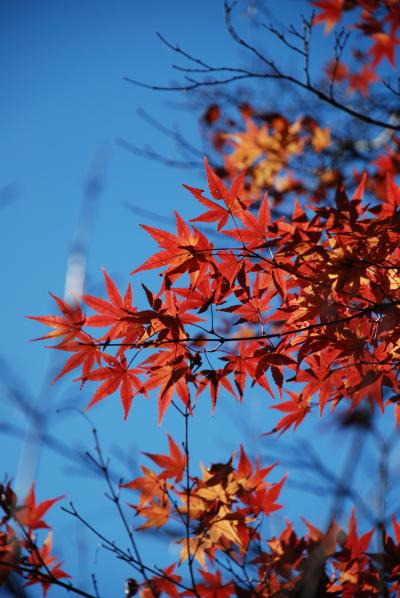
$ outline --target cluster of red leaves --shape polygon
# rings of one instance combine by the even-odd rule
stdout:
[[[242,559],[248,553],[250,544],[259,540],[260,536],[254,523],[261,515],[268,515],[281,507],[276,503],[285,479],[273,485],[264,481],[274,466],[263,468],[257,463],[253,468],[242,446],[236,469],[234,465],[234,455],[225,463],[214,464],[208,469],[202,467],[202,478],[190,477],[185,486],[180,483],[185,472],[186,456],[169,436],[170,456],[147,454],[162,470],[158,473],[142,466],[142,475],[123,486],[139,492],[139,501],[133,507],[138,515],[146,520],[138,529],[159,528],[172,521],[179,522],[191,521],[190,537],[177,540],[182,546],[181,561],[191,558],[197,560],[203,568],[207,571],[206,560],[213,565],[217,550],[222,550]]]
[[[5,582],[10,574],[15,571],[22,575],[26,581],[25,586],[40,583],[44,597],[52,583],[71,577],[61,568],[62,564],[52,553],[52,532],[48,531],[47,536],[39,547],[36,535],[38,530],[43,529],[50,530],[50,526],[45,522],[44,517],[48,511],[61,497],[37,503],[33,484],[24,502],[19,504],[16,496],[9,483],[5,486],[0,485],[0,512],[4,513],[0,521],[0,586]]]
[[[272,218],[267,197],[253,199],[245,189],[246,177],[243,170],[228,187],[205,161],[209,194],[198,188],[185,186],[204,209],[193,221],[215,226],[213,241],[176,215],[176,234],[148,226],[144,227],[159,245],[159,250],[132,273],[160,268],[162,283],[156,294],[145,287],[146,308],[134,307],[130,284],[123,298],[108,274],[104,272],[108,300],[84,295],[83,302],[96,314],[86,316],[80,307],[56,299],[62,315],[33,318],[55,329],[43,338],[58,338],[55,348],[72,353],[58,377],[81,367],[80,384],[92,381],[100,383],[88,407],[119,391],[126,419],[134,397],[157,391],[159,423],[175,396],[184,407],[174,406],[189,418],[194,404],[207,389],[214,409],[222,391],[242,401],[247,385],[257,386],[276,401],[272,407],[283,414],[271,432],[283,432],[297,427],[315,406],[321,412],[345,404],[352,410],[361,404],[373,410],[393,408],[397,425],[400,418],[400,383],[398,377],[400,354],[400,191],[388,175],[384,199],[379,203],[365,201],[365,175],[350,200],[342,187],[338,188],[333,206],[302,208],[296,200],[291,217]],[[280,592],[303,592],[316,583],[311,595],[330,596],[371,596],[400,591],[399,550],[399,524],[393,519],[394,539],[381,529],[381,552],[369,552],[372,531],[359,537],[353,512],[347,534],[332,523],[326,535],[307,523],[308,533],[300,538],[289,523],[280,536],[266,541],[261,529],[263,519],[280,506],[276,502],[284,480],[272,485],[264,480],[272,467],[253,466],[242,448],[236,467],[234,457],[203,470],[201,478],[189,475],[186,453],[169,437],[169,455],[146,454],[161,470],[142,466],[142,475],[125,485],[139,496],[130,506],[143,521],[137,531],[182,525],[184,532],[176,536],[181,548],[180,560],[150,579],[127,581],[127,595],[210,596],[273,596]],[[199,581],[188,584],[176,570],[186,560]],[[229,560],[232,569],[221,568],[221,554]],[[88,330],[101,329],[96,337]]]
[[[306,195],[310,201],[319,204],[326,202],[345,179],[352,181],[361,180],[359,161],[351,162],[354,157],[349,152],[348,163],[338,164],[337,156],[348,146],[357,148],[357,141],[331,137],[330,129],[322,126],[313,118],[306,116],[291,122],[279,112],[265,113],[248,104],[239,107],[240,119],[232,118],[228,108],[224,109],[216,104],[211,104],[205,111],[202,118],[205,135],[216,152],[215,162],[221,165],[214,169],[224,181],[232,181],[245,168],[245,182],[242,200],[259,196],[268,190],[272,211],[285,210],[293,197]],[[391,131],[385,137],[379,150],[372,145],[363,149],[369,153],[365,169],[369,173],[365,188],[383,202],[386,197],[386,175],[396,176],[400,174],[400,137]],[[222,212],[214,212],[215,219],[221,222]]]
[[[52,348],[70,354],[56,380],[76,369],[79,384],[97,383],[87,409],[118,392],[126,420],[135,396],[157,394],[159,424],[172,404],[186,419],[193,414],[194,404],[208,392],[214,411],[222,392],[242,401],[249,386],[258,387],[281,417],[266,433],[283,433],[297,428],[314,407],[321,413],[345,405],[351,412],[360,406],[381,411],[392,408],[396,427],[400,425],[400,191],[392,179],[400,170],[400,140],[392,133],[384,154],[367,166],[369,177],[359,175],[357,188],[350,200],[341,183],[344,174],[335,165],[340,148],[330,130],[309,115],[291,120],[279,113],[261,113],[249,105],[241,107],[242,124],[227,120],[220,105],[209,105],[202,121],[223,166],[215,170],[205,161],[208,191],[184,185],[202,209],[189,225],[176,213],[176,233],[148,226],[142,226],[158,245],[158,251],[133,270],[132,275],[159,269],[162,283],[156,291],[143,286],[146,307],[134,303],[130,282],[123,295],[105,270],[106,299],[85,294],[82,304],[68,303],[53,295],[61,315],[31,316],[53,330],[40,338],[57,342]],[[285,478],[273,483],[265,480],[274,467],[252,463],[241,446],[239,456],[201,469],[200,477],[189,473],[188,446],[181,447],[168,435],[169,454],[144,453],[158,467],[141,466],[141,475],[122,486],[135,494],[129,505],[140,522],[134,532],[168,531],[180,547],[180,557],[164,569],[150,568],[142,580],[127,579],[126,596],[217,597],[327,596],[356,597],[400,595],[400,524],[392,516],[392,536],[383,521],[378,529],[359,535],[354,509],[346,531],[333,520],[324,533],[305,520],[307,532],[301,537],[288,522],[281,534],[270,538],[263,527],[267,517],[281,506],[277,503]],[[399,0],[314,0],[315,24],[324,23],[328,33],[348,11],[357,11],[356,27],[367,43],[354,51],[356,71],[345,65],[338,50],[326,69],[332,102],[337,89],[367,96],[386,62],[395,67],[400,17]],[[56,499],[37,504],[33,487],[22,506],[9,486],[1,487],[0,584],[15,569],[24,576],[27,584],[41,583],[44,595],[51,584],[68,577],[51,551],[51,532],[39,547],[34,533],[48,526],[43,518]],[[314,205],[302,207],[296,198],[287,214],[277,217],[275,207],[295,195],[306,195]],[[375,552],[370,546],[373,535],[379,536]],[[185,578],[180,564],[189,567]],[[266,190],[274,197],[271,205]]]
[[[177,533],[175,542],[182,547],[179,562],[175,562],[148,581],[141,583],[131,578],[127,582],[127,595],[131,597],[139,592],[142,598],[154,597],[154,589],[161,594],[175,598],[182,596],[199,596],[207,598],[239,596],[249,598],[283,595],[366,596],[382,595],[383,586],[393,593],[400,591],[400,524],[392,518],[394,534],[393,539],[385,529],[382,533],[382,552],[373,553],[369,548],[374,529],[359,536],[354,510],[351,515],[347,532],[332,522],[325,534],[306,521],[307,534],[299,537],[289,522],[279,536],[268,539],[262,534],[263,520],[281,506],[277,503],[284,479],[274,485],[264,481],[274,466],[264,468],[257,462],[253,466],[242,447],[236,464],[234,455],[225,463],[214,464],[208,469],[202,468],[202,478],[190,477],[185,484],[181,483],[186,468],[186,456],[169,436],[170,455],[146,454],[160,468],[158,472],[142,465],[142,475],[122,486],[136,492],[136,502],[130,505],[144,522],[135,531],[170,526],[172,535],[176,525],[189,529],[187,536],[181,539]],[[193,568],[196,563],[196,578],[201,580],[194,589],[187,588],[184,579],[175,572],[182,561],[188,560]],[[228,559],[229,568],[221,568],[224,556]]]
[[[384,60],[394,69],[396,62],[396,47],[400,45],[400,39],[398,32],[400,25],[400,8],[397,0],[313,0],[312,4],[317,10],[314,24],[325,23],[325,33],[329,33],[335,25],[339,23],[346,13],[361,9],[352,27],[362,34],[363,38],[368,42],[366,51],[362,51],[358,48],[354,50],[353,54],[357,62],[361,65],[360,70],[352,72],[343,61],[335,60],[329,63],[327,71],[329,79],[336,83],[347,82],[347,90],[352,93],[356,91],[365,96],[369,94],[369,86],[382,79],[377,75],[376,70]]]
[[[57,349],[73,352],[60,376],[82,365],[81,383],[101,381],[88,407],[119,390],[126,418],[134,396],[157,389],[160,423],[175,394],[188,409],[205,389],[209,390],[214,408],[222,388],[238,399],[242,398],[247,380],[282,399],[284,392],[289,399],[274,406],[287,414],[274,429],[283,431],[299,424],[312,407],[318,404],[321,414],[328,404],[333,411],[338,404],[347,403],[351,409],[366,401],[372,409],[395,405],[398,420],[400,391],[397,373],[400,358],[400,277],[398,264],[400,255],[400,191],[388,176],[385,201],[374,206],[363,201],[365,176],[350,200],[340,187],[333,206],[302,209],[296,201],[291,218],[272,219],[266,195],[261,201],[244,198],[244,172],[228,187],[205,162],[211,199],[201,189],[186,187],[206,210],[193,220],[216,224],[219,243],[214,245],[195,226],[189,227],[177,214],[177,235],[151,227],[144,227],[159,244],[160,250],[134,271],[161,268],[162,284],[157,294],[145,289],[149,307],[141,310],[132,306],[130,286],[124,299],[105,272],[108,301],[84,295],[83,301],[97,313],[86,318],[79,308],[57,300],[63,316],[33,317],[56,329],[44,338],[60,338]],[[143,349],[153,349],[144,361],[134,364]],[[87,327],[105,330],[100,336],[92,337]]]
[[[368,175],[367,188],[373,192],[378,199],[384,199],[386,195],[386,179],[389,174],[392,178],[400,175],[400,136],[393,134],[385,145],[385,151],[380,154],[368,167]]]
[[[304,116],[292,122],[282,114],[277,112],[261,112],[248,104],[242,105],[240,111],[242,122],[226,116],[220,106],[213,104],[208,107],[203,115],[202,121],[205,127],[205,132],[222,162],[222,167],[217,170],[221,177],[233,180],[241,170],[246,169],[245,191],[246,197],[254,197],[267,190],[274,198],[275,203],[281,202],[290,193],[303,194],[307,192],[316,202],[326,196],[327,190],[336,186],[338,181],[338,174],[325,168],[323,173],[319,171],[317,177],[300,177],[293,174],[302,170],[299,166],[300,160],[304,160],[305,154],[310,163],[315,160],[317,165],[321,161],[322,155],[331,145],[330,128],[321,127],[312,116]]]
[[[234,180],[244,167],[246,171],[243,198],[253,198],[268,191],[272,209],[286,208],[288,197],[307,195],[310,201],[319,204],[328,200],[330,196],[346,177],[351,181],[360,179],[361,175],[358,171],[358,163],[349,171],[345,164],[338,168],[337,155],[342,149],[336,138],[331,139],[330,128],[320,126],[314,118],[303,117],[291,122],[280,113],[264,113],[249,105],[245,105],[240,108],[241,120],[225,117],[223,110],[216,104],[212,104],[206,110],[202,119],[205,126],[205,133],[217,155],[216,162],[222,164],[215,170],[223,180]],[[393,132],[389,134],[380,153],[365,166],[368,176],[366,187],[377,199],[385,201],[386,193],[386,175],[397,176],[400,172],[400,137]],[[215,220],[221,221],[223,212],[214,212]],[[376,150],[371,146],[368,151],[373,155]],[[217,115],[209,116],[218,108]],[[303,177],[295,176],[298,172],[302,173]],[[350,147],[353,142],[349,139]]]

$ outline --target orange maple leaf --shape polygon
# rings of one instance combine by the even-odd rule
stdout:
[[[136,529],[141,530],[150,528],[154,527],[159,528],[163,527],[168,521],[170,516],[170,510],[168,501],[161,503],[153,501],[146,506],[142,507],[138,507],[135,509],[140,516],[148,520]]]

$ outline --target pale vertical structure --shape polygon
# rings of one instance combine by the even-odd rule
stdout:
[[[108,148],[100,148],[95,155],[86,178],[83,184],[81,205],[76,230],[67,261],[64,294],[64,301],[69,302],[79,301],[83,294],[85,287],[87,258],[93,226],[95,219],[98,205],[104,186],[104,176],[109,156]],[[49,375],[53,369],[54,361],[57,357],[55,350],[51,354],[47,370],[44,375],[42,388],[37,397],[28,421],[26,436],[23,445],[15,483],[15,488],[18,496],[22,497],[26,495],[32,482],[36,476],[39,466],[42,436],[46,433],[47,423],[46,409],[41,410],[43,395],[48,391],[50,382]]]

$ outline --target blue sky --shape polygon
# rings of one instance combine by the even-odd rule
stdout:
[[[105,267],[125,291],[130,272],[155,250],[152,240],[137,226],[142,220],[125,209],[123,202],[131,202],[168,217],[175,208],[185,217],[194,217],[196,207],[181,183],[201,186],[205,181],[195,172],[175,170],[130,154],[114,143],[119,136],[139,146],[151,145],[167,156],[176,156],[176,147],[137,116],[137,109],[143,108],[165,125],[178,127],[189,139],[198,144],[198,115],[171,106],[171,100],[182,101],[179,96],[168,96],[130,85],[122,79],[126,76],[158,85],[172,80],[170,65],[174,58],[156,38],[156,30],[201,57],[227,64],[236,62],[239,51],[226,34],[221,1],[213,0],[198,2],[148,0],[144,2],[122,0],[112,5],[104,0],[41,1],[3,0],[0,6],[0,60],[3,83],[0,91],[1,155],[0,188],[10,201],[1,208],[1,245],[3,340],[0,355],[6,366],[2,368],[4,406],[1,419],[22,427],[26,424],[8,391],[13,385],[49,415],[49,431],[81,454],[93,447],[89,426],[76,411],[56,412],[65,401],[82,409],[91,398],[68,380],[53,387],[48,384],[60,363],[41,346],[27,341],[44,333],[41,326],[23,317],[54,312],[48,290],[63,296],[67,261],[76,234],[84,184],[93,169],[100,171],[104,186],[90,228],[87,276],[87,288],[92,292],[102,292],[101,267]],[[161,429],[157,428],[156,401],[137,400],[125,425],[118,397],[107,399],[89,414],[98,431],[105,451],[128,481],[137,474],[138,451],[160,452],[166,449],[166,430],[182,437],[181,423],[170,413]],[[251,445],[256,451],[257,435],[272,426],[265,398],[250,391],[247,408],[235,405],[232,398],[222,397],[223,406],[210,418],[210,401],[204,397],[193,425],[193,460],[227,459],[243,438],[243,421],[250,431]],[[113,509],[104,496],[104,482],[94,480],[43,446],[38,454],[36,479],[39,499],[65,494],[104,531],[124,543]],[[66,559],[65,568],[86,585],[92,571],[98,576],[101,596],[122,595],[123,578],[131,574],[104,551],[96,549],[96,541],[59,510],[53,516],[56,551]],[[286,515],[292,519],[301,512],[324,524],[319,501],[296,490],[285,493]],[[0,472],[19,477],[23,444],[19,439],[3,437],[0,455]],[[302,436],[317,433],[318,451],[332,450],[326,422],[311,421]],[[296,16],[304,2],[281,1],[282,14]],[[151,541],[145,550],[148,557],[162,559],[165,552]],[[267,446],[274,461],[279,450],[269,439]],[[145,281],[155,289],[159,281],[146,273]],[[279,514],[270,525],[277,532],[283,520]],[[119,463],[121,454],[131,462],[131,471]],[[134,293],[139,295],[141,278],[134,281]],[[81,548],[78,557],[75,543],[79,541]],[[50,596],[63,595],[55,589]]]

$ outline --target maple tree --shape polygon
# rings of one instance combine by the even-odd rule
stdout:
[[[29,316],[52,330],[36,340],[54,341],[53,349],[70,354],[55,380],[72,373],[81,387],[94,387],[86,411],[117,394],[128,426],[138,396],[157,400],[158,424],[162,425],[167,410],[176,410],[184,424],[183,443],[169,434],[167,454],[146,452],[140,475],[115,487],[94,430],[96,454],[90,458],[103,475],[132,545],[128,550],[107,539],[71,505],[63,509],[85,526],[134,571],[126,579],[126,596],[268,597],[273,596],[400,596],[400,525],[397,512],[386,513],[385,498],[377,515],[356,499],[346,526],[334,512],[325,531],[304,519],[304,535],[289,520],[279,534],[267,534],[265,521],[282,506],[279,496],[288,476],[273,478],[276,464],[253,458],[243,443],[222,462],[214,463],[195,474],[189,447],[189,425],[195,425],[197,403],[209,395],[212,413],[228,395],[244,403],[251,388],[257,388],[280,417],[264,432],[277,438],[299,428],[310,413],[344,414],[346,424],[372,431],[373,422],[389,412],[393,438],[397,441],[400,422],[400,189],[395,182],[400,168],[398,119],[391,100],[382,109],[376,99],[373,112],[346,102],[355,94],[367,103],[375,85],[382,84],[382,65],[390,69],[396,66],[400,10],[395,0],[326,0],[310,2],[316,13],[304,19],[302,32],[292,27],[286,36],[273,25],[267,27],[281,42],[305,59],[305,80],[288,74],[238,34],[232,23],[232,6],[225,2],[227,28],[232,37],[269,69],[266,73],[230,67],[213,67],[166,42],[173,50],[197,64],[185,72],[220,76],[274,78],[303,89],[331,108],[369,126],[384,129],[383,143],[349,141],[341,157],[345,139],[315,116],[264,111],[256,103],[207,101],[200,121],[210,148],[210,159],[204,159],[203,188],[183,185],[199,211],[188,223],[176,212],[175,232],[142,225],[158,246],[153,254],[131,272],[138,290],[141,272],[156,270],[162,283],[151,290],[142,284],[146,307],[136,302],[129,282],[124,295],[104,269],[106,299],[88,295],[66,301],[52,295],[61,315]],[[51,551],[51,531],[40,545],[35,530],[48,528],[44,516],[59,498],[37,503],[34,484],[25,500],[17,498],[10,483],[0,487],[0,584],[15,570],[30,584],[40,583],[44,594],[54,585],[84,596],[96,595],[76,587]],[[346,16],[354,18],[351,27],[362,37],[362,50],[353,48],[354,59],[344,63],[348,28],[335,31],[334,59],[324,65],[324,82],[313,84],[309,67],[312,30],[323,25],[326,35],[332,35]],[[147,564],[142,558],[138,542],[142,533],[173,528],[180,554],[165,568]],[[189,89],[225,83],[225,79],[191,79],[177,89]],[[358,530],[361,510],[369,512],[374,527],[362,534]],[[399,92],[388,79],[384,80],[389,98],[398,97]],[[140,524],[131,529],[131,517],[139,517]],[[340,481],[339,491],[351,493]]]

